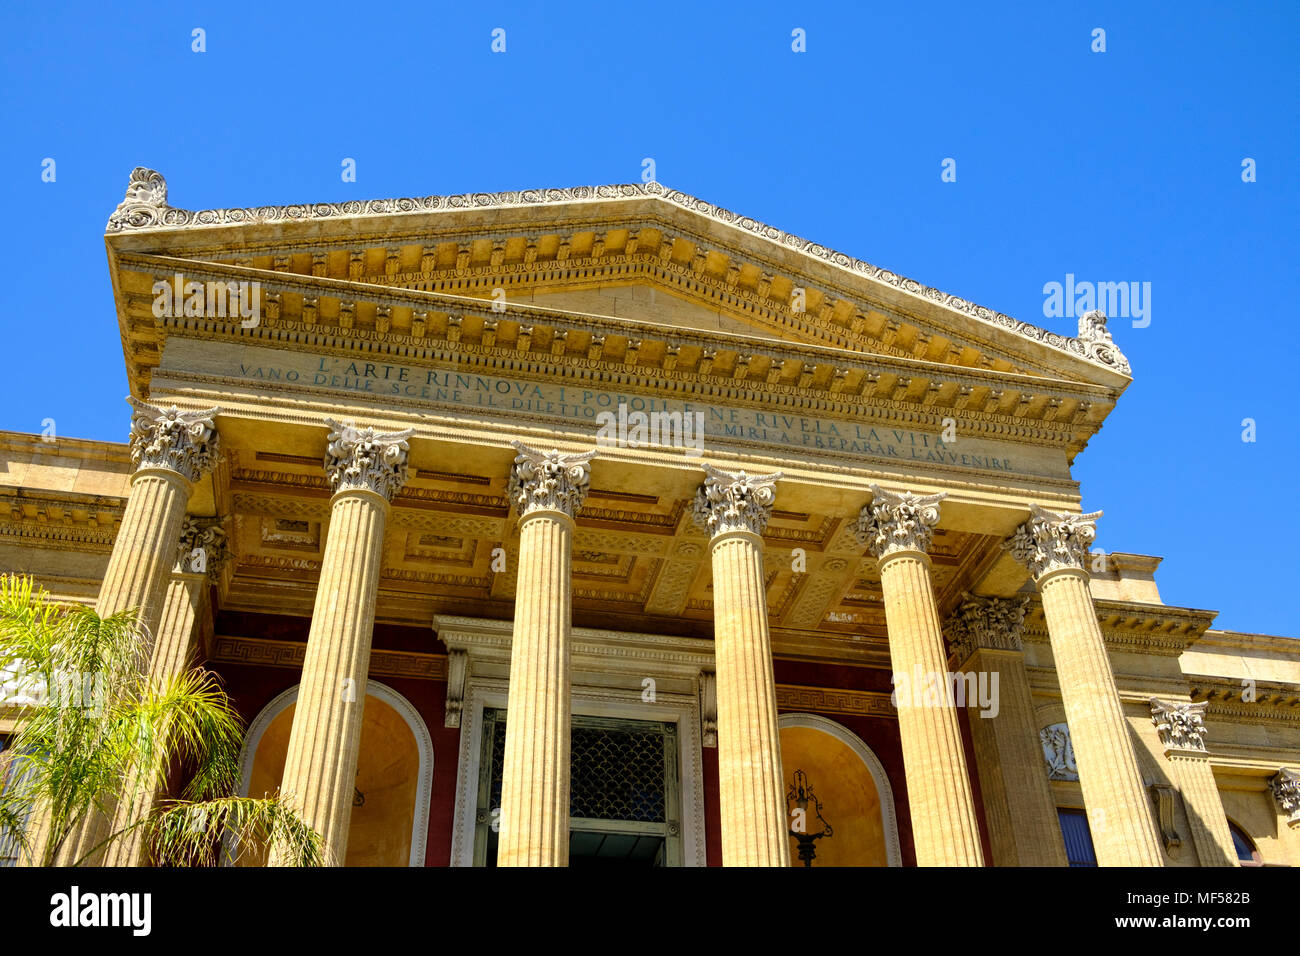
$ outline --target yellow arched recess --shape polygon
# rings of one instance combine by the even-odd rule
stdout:
[[[864,758],[865,746],[846,729],[826,720],[803,715],[782,715],[780,737],[785,784],[788,791],[797,770],[803,770],[822,804],[822,815],[833,829],[833,835],[816,841],[816,857],[812,866],[881,866],[898,865],[897,836],[891,793],[884,794],[884,802],[874,774]],[[822,827],[810,805],[807,824],[810,833]],[[792,866],[803,866],[797,855],[797,841],[790,837]],[[789,725],[797,720],[801,725]]]
[[[367,695],[364,706],[356,787],[365,800],[353,805],[345,866],[409,866],[420,766],[418,745],[406,721],[391,705],[372,695]],[[261,735],[248,777],[248,795],[257,796],[276,792],[282,778],[295,705],[291,702],[270,721]],[[264,856],[250,852],[239,865],[263,866]]]

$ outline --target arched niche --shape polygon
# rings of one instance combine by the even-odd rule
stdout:
[[[794,772],[801,769],[808,775],[834,833],[832,837],[818,842],[816,866],[902,866],[902,858],[893,793],[887,774],[876,755],[857,735],[840,724],[820,716],[800,713],[779,715],[778,722],[786,787],[790,785]],[[792,865],[801,865],[795,855],[795,839],[791,838]]]
[[[355,787],[365,801],[353,806],[345,865],[350,866],[424,866],[434,758],[432,740],[426,725],[411,703],[388,686],[372,680],[367,682]],[[241,796],[275,793],[281,782],[299,686],[295,685],[269,702],[251,723],[241,753]],[[250,853],[245,863],[255,865],[261,862]]]

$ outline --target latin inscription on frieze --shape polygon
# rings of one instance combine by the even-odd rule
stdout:
[[[995,474],[1021,474],[1068,477],[1063,460],[1024,457],[1024,446],[966,438],[947,445],[934,433],[800,414],[657,397],[574,384],[559,384],[450,368],[437,368],[382,361],[369,361],[256,347],[242,347],[173,338],[167,343],[159,373],[165,381],[168,370],[244,381],[272,389],[348,393],[409,407],[433,407],[492,418],[520,416],[530,421],[589,428],[595,434],[602,413],[632,412],[703,415],[704,441],[724,445],[759,445],[846,457],[924,464]]]

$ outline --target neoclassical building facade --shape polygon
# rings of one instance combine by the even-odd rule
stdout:
[[[29,574],[61,600],[140,610],[156,677],[198,664],[217,672],[248,724],[241,767],[244,794],[286,793],[340,865],[1296,865],[1300,852],[1300,641],[1213,629],[1214,611],[1165,605],[1154,581],[1160,558],[1094,549],[1100,512],[1085,512],[1070,469],[1132,379],[1101,313],[1085,314],[1073,339],[1018,321],[656,184],[190,212],[170,205],[163,176],[140,167],[109,221],[105,243],[130,388],[130,428],[122,444],[0,432],[0,572]],[[157,782],[141,781],[112,819],[87,820],[66,853],[79,855],[158,798]],[[147,847],[122,840],[102,856],[109,865],[148,865]],[[248,852],[241,862],[276,865],[276,852]],[[0,738],[13,730],[13,700],[0,713]]]

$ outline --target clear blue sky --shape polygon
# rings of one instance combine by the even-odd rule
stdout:
[[[152,166],[167,176],[172,204],[190,209],[637,181],[649,156],[661,182],[1009,314],[1073,335],[1074,318],[1043,318],[1043,285],[1073,272],[1079,280],[1151,282],[1151,326],[1139,330],[1121,318],[1110,323],[1136,380],[1076,465],[1087,509],[1104,509],[1098,548],[1165,555],[1158,579],[1166,602],[1221,610],[1218,627],[1300,635],[1296,580],[1300,519],[1293,497],[1300,435],[1295,421],[1297,296],[1299,3],[1137,4],[806,3],[464,4],[9,3],[3,14],[3,172],[9,276],[1,287],[6,356],[0,428],[35,432],[49,416],[61,435],[123,441],[127,432],[126,383],[101,234],[134,165]],[[357,159],[357,183],[340,181],[342,158]],[[941,161],[956,159],[957,182],[941,183]],[[1257,161],[1257,183],[1242,183],[1243,158]],[[506,53],[490,51],[492,29],[506,30]],[[206,53],[191,52],[193,28],[206,30]],[[791,52],[794,28],[806,30],[807,53]],[[41,182],[44,158],[56,159],[56,182]],[[1240,440],[1246,417],[1257,421],[1257,442]],[[1106,30],[1106,53],[1091,52],[1096,27]]]

